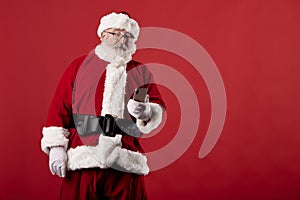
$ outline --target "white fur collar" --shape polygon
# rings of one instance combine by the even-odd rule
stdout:
[[[128,62],[132,59],[131,55],[124,57],[118,56],[114,58],[110,55],[103,51],[101,44],[96,47],[95,52],[98,57],[106,61],[110,62],[106,68],[106,77],[104,87],[102,107],[101,115],[105,117],[105,114],[110,114],[118,117],[123,119],[125,104],[124,99],[125,95],[126,77],[127,79],[126,67]]]

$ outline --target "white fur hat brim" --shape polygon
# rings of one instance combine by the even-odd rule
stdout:
[[[101,33],[105,30],[109,28],[124,29],[128,32],[132,34],[134,37],[134,41],[136,41],[138,37],[140,30],[140,28],[137,22],[136,21],[125,14],[112,12],[112,13],[109,14],[102,17],[100,21],[100,24],[97,31],[98,36],[101,37]]]

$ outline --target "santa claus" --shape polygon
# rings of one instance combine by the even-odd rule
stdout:
[[[56,89],[49,111],[46,124],[42,131],[41,149],[49,156],[49,165],[51,173],[63,178],[60,194],[60,199],[131,199],[147,199],[144,183],[144,176],[150,172],[147,163],[147,159],[139,142],[139,136],[150,132],[160,124],[165,106],[151,74],[145,65],[133,60],[131,56],[135,53],[136,49],[135,43],[139,34],[139,27],[137,22],[126,13],[117,13],[113,12],[101,18],[97,33],[100,38],[101,42],[92,53],[74,60],[65,71]],[[132,98],[137,88],[147,88],[147,97],[145,102],[137,101]]]

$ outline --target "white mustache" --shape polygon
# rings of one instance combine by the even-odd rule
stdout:
[[[98,45],[96,49],[96,53],[98,53],[101,58],[105,60],[110,62],[114,60],[117,57],[128,57],[132,55],[136,50],[136,46],[133,42],[123,43],[118,43],[114,45],[112,45],[112,42],[108,40],[103,40],[100,45]]]

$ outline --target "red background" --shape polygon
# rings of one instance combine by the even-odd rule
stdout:
[[[201,44],[208,52],[216,63],[224,81],[227,97],[227,114],[224,128],[218,143],[210,154],[203,159],[198,159],[198,153],[210,119],[210,102],[207,90],[200,76],[194,76],[185,60],[166,52],[149,51],[137,52],[136,59],[145,62],[161,62],[182,71],[196,88],[201,110],[201,119],[198,134],[189,149],[175,162],[166,168],[150,173],[146,178],[149,199],[300,199],[300,140],[299,129],[300,109],[299,105],[300,95],[299,89],[300,59],[300,0],[276,0],[270,1],[248,0],[208,1],[198,0],[177,2],[168,0],[164,1],[153,0],[145,2],[134,0],[93,0],[89,1],[77,0],[69,1],[65,0],[39,1],[35,0],[21,1],[12,1],[0,2],[0,20],[1,24],[0,41],[0,90],[2,94],[0,99],[1,144],[0,199],[57,199],[60,180],[49,173],[47,156],[40,150],[41,128],[45,122],[47,110],[56,85],[63,71],[70,61],[79,56],[87,53],[99,43],[96,33],[99,18],[108,12],[126,10],[139,21],[141,27],[152,26],[170,28],[188,35]],[[173,138],[173,131],[143,140],[146,149],[154,150],[161,147]],[[163,130],[172,129],[172,123],[178,122],[178,103],[171,104],[173,95],[167,88],[162,88],[171,99],[166,99],[170,110],[174,109],[174,115],[169,117]]]

